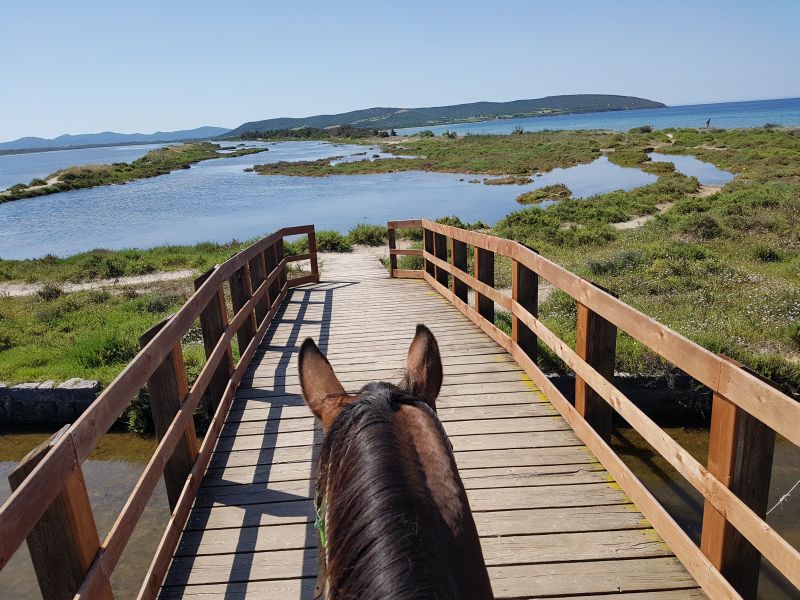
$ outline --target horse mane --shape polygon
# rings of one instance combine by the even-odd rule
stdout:
[[[359,399],[345,406],[333,422],[323,441],[319,464],[318,493],[325,496],[325,531],[328,545],[319,552],[326,552],[328,597],[332,599],[450,599],[448,576],[436,567],[441,564],[441,553],[448,553],[448,530],[425,485],[419,485],[421,469],[398,434],[392,416],[404,405],[410,405],[426,412],[437,426],[444,449],[449,452],[449,442],[436,414],[426,403],[390,383],[378,382],[368,384],[359,393]]]

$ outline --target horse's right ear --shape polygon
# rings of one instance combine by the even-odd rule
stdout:
[[[322,421],[323,429],[326,431],[340,411],[342,406],[349,398],[328,361],[311,338],[307,338],[302,344],[299,355],[299,378],[305,401],[315,416]]]

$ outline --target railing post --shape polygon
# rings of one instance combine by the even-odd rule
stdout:
[[[490,287],[494,287],[494,253],[476,246],[475,249],[474,260],[475,278]],[[487,297],[481,294],[476,289],[475,296],[476,311],[491,323],[494,323],[494,301]]]
[[[163,438],[189,392],[181,346],[177,344],[149,378],[147,384],[152,415],[157,438],[160,442]],[[185,482],[191,471],[198,453],[198,446],[194,423],[190,420],[181,439],[164,467],[164,479],[170,508],[174,509],[178,501]],[[143,349],[167,323],[170,319],[165,319],[140,336],[140,344]]]
[[[395,279],[395,271],[398,267],[397,256],[391,252],[396,249],[396,230],[392,227],[388,227],[387,231],[389,252],[390,272],[390,277]]]
[[[454,238],[450,238],[450,246],[453,266],[465,273],[468,273],[467,248],[467,244]],[[452,290],[455,295],[464,302],[468,304],[468,285],[453,275],[451,282]]]
[[[538,274],[514,259],[512,263],[512,298],[532,315],[538,318]],[[512,313],[512,339],[531,359],[535,364],[537,357],[537,336]]]
[[[216,345],[222,336],[228,324],[228,319],[223,288],[221,284],[214,296],[200,314],[200,322],[203,335],[204,346],[206,357],[210,357]],[[234,370],[233,355],[229,344],[224,356],[215,370],[208,389],[208,393],[211,399],[211,408],[214,412],[222,399],[229,380]],[[216,266],[194,281],[196,291],[213,273]]]
[[[447,238],[444,234],[436,233],[434,235],[434,255],[439,259],[445,262],[448,262]],[[439,267],[435,267],[435,271],[436,281],[446,288],[450,285],[448,279],[449,275],[447,271]]]
[[[716,392],[713,397],[708,459],[708,470],[734,493],[763,520],[766,515],[776,432]],[[756,598],[761,557],[757,549],[743,536],[706,499],[704,506],[701,540],[701,550],[745,600]]]
[[[615,363],[616,339],[616,326],[578,302],[576,353],[607,380],[613,382]],[[607,443],[611,441],[613,414],[613,408],[588,385],[580,377],[576,377],[575,400],[575,407],[582,416]]]
[[[232,307],[235,315],[251,298],[253,293],[249,264],[246,263],[232,275],[229,281],[230,286]],[[240,355],[243,354],[248,345],[255,335],[257,327],[256,319],[254,311],[250,311],[249,315],[236,332],[239,348]]]
[[[81,467],[78,465],[68,478],[61,492],[47,509],[42,517],[27,536],[27,543],[43,599],[71,600],[77,592],[100,548],[99,538]],[[8,476],[12,492],[18,488],[62,436],[66,434],[69,426],[64,427],[24,457],[20,463]],[[102,600],[114,600],[110,584],[107,579],[101,586],[98,598]]]
[[[435,254],[434,235],[432,231],[423,227],[424,251],[430,254]],[[426,259],[424,261],[425,270],[430,276],[435,276],[435,267],[433,263]]]
[[[251,289],[255,292],[265,280],[267,275],[263,253],[259,253],[249,261],[249,266],[251,282]],[[259,326],[262,322],[269,310],[269,303],[268,294],[265,294],[256,304],[255,308],[256,320],[256,326]]]
[[[310,257],[310,264],[311,272],[315,277],[315,281],[319,283],[320,276],[317,253],[317,245],[316,240],[315,229],[312,225],[311,229],[308,233],[308,245]]]
[[[284,244],[282,236],[273,246],[275,254],[276,260],[276,265],[280,264],[283,259],[285,255]],[[278,294],[287,282],[286,267],[285,265],[280,269],[280,273],[278,278],[279,282]]]
[[[277,264],[275,250],[275,244],[266,248],[263,253],[265,261],[267,274],[269,276],[275,268]],[[280,284],[277,277],[270,285],[268,289],[268,294],[270,307],[272,306],[272,302],[277,298],[280,290]],[[282,238],[279,243],[283,243]]]

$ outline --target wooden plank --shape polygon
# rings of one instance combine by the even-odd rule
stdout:
[[[450,244],[452,259],[452,264],[454,268],[466,274],[468,270],[467,249],[467,244],[455,239],[450,239]],[[454,294],[464,302],[468,302],[468,285],[454,275],[451,279],[451,287]]]
[[[229,281],[230,286],[231,300],[234,314],[237,314],[247,303],[253,295],[252,281],[248,262],[244,266],[233,274]],[[257,327],[255,311],[251,310],[237,332],[237,338],[240,354],[242,354],[254,336]]]
[[[387,228],[388,240],[390,268],[390,277],[396,277],[395,273],[398,267],[398,264],[396,251],[396,230],[393,228]]]
[[[432,255],[435,253],[433,232],[426,229],[423,232],[423,247],[425,252]],[[435,276],[435,268],[432,262],[426,257],[424,264],[424,269],[430,276]]]
[[[536,565],[517,565],[488,568],[495,598],[529,598],[562,596],[570,594],[603,594],[664,589],[666,581],[674,589],[695,588],[696,584],[677,559],[670,557],[654,557],[620,561],[614,560],[578,562],[565,562]]]
[[[448,245],[446,236],[436,233],[438,234],[434,234],[434,255],[440,260],[447,263],[448,253]],[[449,279],[448,272],[440,267],[436,267],[435,270],[437,280],[444,286],[449,286]]]
[[[249,269],[251,280],[251,289],[258,289],[261,284],[266,280],[268,274],[264,258],[263,253],[259,253],[249,261]],[[270,303],[268,293],[260,299],[256,305],[255,310],[257,325],[260,325],[270,308]]]

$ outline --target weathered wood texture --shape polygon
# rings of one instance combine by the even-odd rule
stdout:
[[[446,379],[436,406],[451,441],[475,517],[497,598],[527,598],[625,592],[649,598],[704,597],[678,560],[510,356],[424,282],[392,280],[374,257],[357,253],[325,258],[323,278],[318,284],[292,289],[268,332],[237,393],[161,591],[162,598],[312,598],[317,562],[312,500],[321,432],[302,400],[297,375],[297,349],[305,337],[313,337],[328,356],[344,385],[352,389],[376,379],[398,381],[417,322],[425,322],[439,339]]]
[[[27,543],[40,589],[44,598],[56,600],[73,598],[85,576],[100,547],[99,538],[82,472],[79,466],[69,477],[63,489],[28,536]],[[10,474],[8,478],[12,490],[16,490],[47,454],[57,440],[65,434],[68,427],[66,426],[30,452]],[[100,587],[97,597],[101,600],[114,598],[107,578]]]

